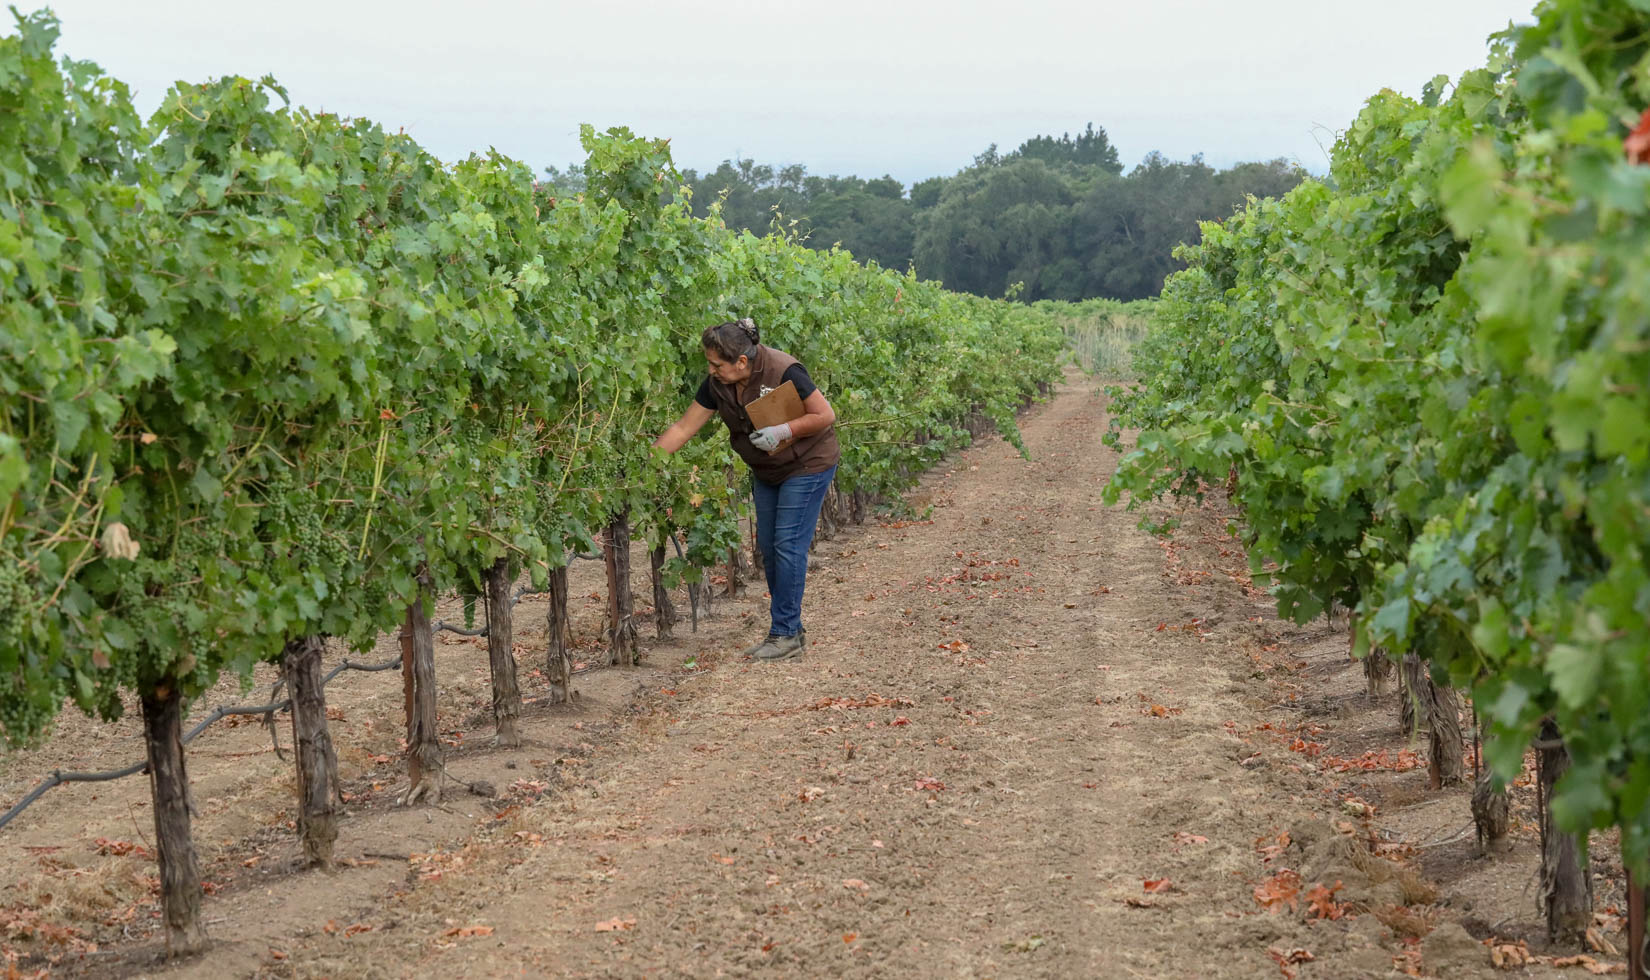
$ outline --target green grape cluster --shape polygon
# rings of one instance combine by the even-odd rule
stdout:
[[[348,548],[340,534],[328,527],[327,516],[313,489],[300,485],[288,475],[283,475],[266,487],[263,535],[274,549],[271,557],[278,561],[285,559],[298,569],[320,569],[330,573],[344,566],[349,559]]]
[[[339,536],[328,529],[320,507],[311,494],[305,493],[295,506],[291,497],[288,508],[294,536],[294,557],[304,568],[338,569],[348,560],[346,548]]]
[[[36,687],[10,684],[11,689],[0,700],[0,735],[10,744],[21,745],[39,737],[46,730],[55,714],[58,701],[50,692]]]
[[[29,620],[32,591],[23,570],[21,559],[8,548],[0,548],[0,693],[0,734],[9,742],[20,743],[37,735],[47,726],[61,697],[56,685],[39,675],[39,665],[30,661],[26,648],[30,640]]]
[[[12,648],[21,645],[29,595],[28,585],[25,579],[20,558],[7,550],[0,550],[0,648]]]

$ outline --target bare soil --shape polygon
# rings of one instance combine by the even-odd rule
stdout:
[[[1099,443],[1107,418],[1099,384],[1075,375],[1022,421],[1029,461],[993,436],[944,462],[910,498],[919,516],[850,529],[819,545],[804,610],[811,644],[802,660],[762,665],[737,654],[767,626],[760,588],[646,652],[643,667],[581,673],[576,704],[545,704],[543,604],[528,597],[514,613],[525,696],[522,749],[492,749],[485,642],[440,633],[437,665],[450,780],[440,805],[399,808],[400,675],[350,674],[327,689],[347,797],[336,874],[296,870],[291,772],[256,719],[206,732],[189,750],[212,951],[172,964],[162,960],[145,781],[57,787],[0,835],[0,943],[21,975],[223,977],[571,976],[1374,977],[1412,973],[1458,977],[1496,976],[1487,939],[1544,951],[1536,892],[1534,788],[1515,785],[1515,835],[1486,855],[1472,838],[1466,788],[1434,790],[1397,728],[1397,695],[1368,698],[1342,623],[1284,624],[1252,584],[1223,499],[1153,509],[1180,522],[1168,541],[1137,528],[1138,515],[1098,503],[1117,456]],[[0,756],[0,805],[10,804],[53,767],[103,769],[142,757],[136,718],[110,726],[68,716],[43,748]],[[581,661],[603,663],[601,566],[580,562],[571,585]],[[1620,868],[1605,839],[1595,839],[1598,909],[1620,902]],[[196,709],[260,697],[225,685]],[[1620,944],[1617,918],[1601,915],[1599,937]],[[1534,965],[1522,976],[1586,975]],[[363,662],[395,654],[389,637]]]

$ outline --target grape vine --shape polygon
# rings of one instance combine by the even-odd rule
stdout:
[[[126,691],[178,689],[191,698],[226,670],[241,676],[304,636],[335,636],[362,650],[400,621],[422,568],[436,590],[474,591],[477,573],[505,557],[542,585],[548,571],[587,551],[614,513],[636,513],[655,545],[676,534],[688,545],[671,573],[691,577],[737,542],[745,488],[722,477],[732,457],[713,435],[666,459],[647,444],[686,403],[704,370],[696,336],[707,322],[754,315],[772,342],[808,362],[844,420],[843,489],[887,494],[908,485],[937,454],[966,440],[965,418],[983,412],[1012,434],[1012,410],[1056,375],[1062,336],[1047,316],[857,262],[846,251],[810,251],[778,234],[761,239],[694,216],[663,141],[585,128],[587,193],[554,199],[522,164],[492,153],[448,165],[376,123],[293,108],[274,79],[225,78],[175,86],[146,124],[133,113],[126,88],[87,63],[53,61],[56,21],[35,13],[0,43],[0,174],[15,190],[0,206],[0,291],[17,324],[0,339],[0,546],[7,558],[0,583],[0,735],[14,742],[40,737],[64,700],[113,718]]]
[[[1421,653],[1439,680],[1470,688],[1487,732],[1486,761],[1509,782],[1545,729],[1557,731],[1572,761],[1550,804],[1557,825],[1574,833],[1619,826],[1628,867],[1650,873],[1650,597],[1650,305],[1650,169],[1632,134],[1650,131],[1650,15],[1642,5],[1590,0],[1546,0],[1535,9],[1533,24],[1495,35],[1486,67],[1428,83],[1420,100],[1380,92],[1336,142],[1329,179],[1306,182],[1280,200],[1256,201],[1181,252],[1190,267],[1167,282],[1153,334],[1134,358],[1143,382],[1120,398],[1124,423],[1144,430],[1107,491],[1108,500],[1181,492],[1228,481],[1246,522],[1257,579],[1268,576],[1282,613],[1306,620],[1336,601],[1357,610],[1359,646]]]

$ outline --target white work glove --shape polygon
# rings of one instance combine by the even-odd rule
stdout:
[[[749,437],[753,447],[764,452],[772,452],[782,443],[792,438],[792,431],[789,424],[781,424],[756,430]]]

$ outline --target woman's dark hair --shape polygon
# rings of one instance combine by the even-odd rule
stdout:
[[[702,345],[705,350],[715,352],[723,361],[734,362],[741,356],[754,357],[759,340],[759,332],[753,320],[748,317],[737,320],[725,322],[706,328],[702,335]]]

